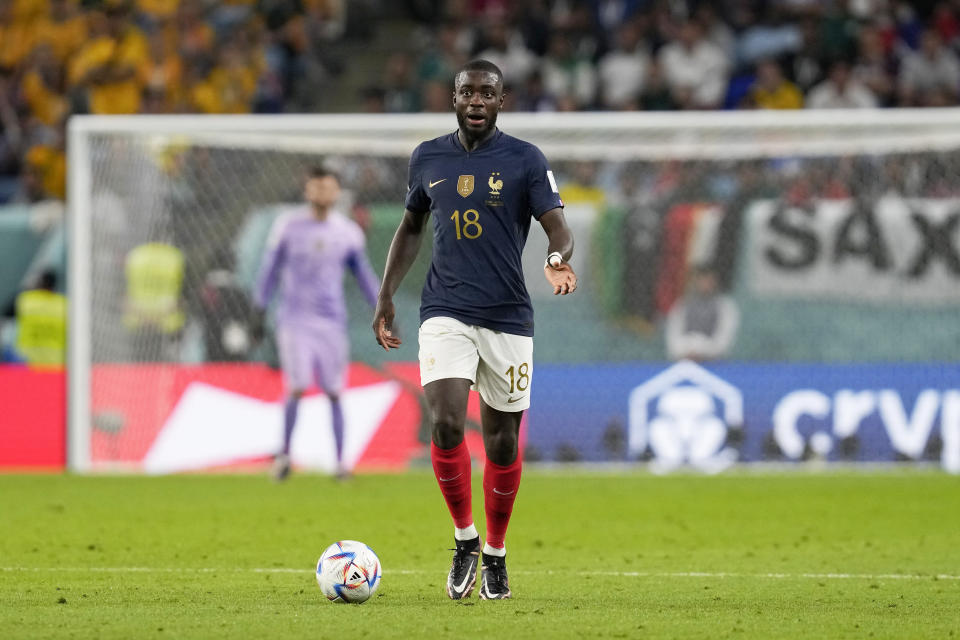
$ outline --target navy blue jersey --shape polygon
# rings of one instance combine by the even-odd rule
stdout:
[[[533,310],[523,277],[521,257],[532,219],[563,205],[545,157],[537,147],[496,130],[491,138],[470,153],[463,148],[456,132],[420,144],[411,156],[405,207],[414,213],[430,212],[433,219],[433,256],[422,294],[420,321],[440,316],[452,317],[465,323],[523,336],[533,336]]]

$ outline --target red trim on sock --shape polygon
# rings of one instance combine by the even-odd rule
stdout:
[[[521,478],[522,466],[522,461],[518,454],[517,460],[506,466],[497,465],[488,459],[485,465],[483,483],[485,502],[486,524],[487,529],[486,543],[495,548],[503,548],[506,533]]]
[[[465,528],[473,524],[471,485],[471,461],[469,451],[464,441],[450,449],[441,449],[431,442],[431,458],[435,474],[440,488],[456,527]]]

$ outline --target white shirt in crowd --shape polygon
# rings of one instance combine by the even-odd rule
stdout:
[[[842,90],[835,83],[828,79],[813,87],[806,100],[806,108],[815,109],[846,109],[873,108],[877,107],[877,101],[875,95],[864,85],[851,77]]]
[[[943,89],[948,91],[950,95],[955,95],[960,87],[960,64],[956,55],[944,48],[940,48],[932,59],[928,57],[919,51],[910,53],[904,57],[900,71],[899,78],[901,91],[910,92],[924,92]]]
[[[659,60],[668,84],[674,90],[681,89],[691,91],[694,106],[708,108],[720,105],[726,89],[729,71],[729,62],[720,48],[711,42],[701,39],[688,49],[680,42],[672,42],[660,49]]]
[[[648,56],[641,50],[632,51],[614,50],[603,56],[598,65],[598,71],[600,82],[600,97],[603,107],[614,109],[622,108],[633,100],[637,100],[642,92],[650,61]]]

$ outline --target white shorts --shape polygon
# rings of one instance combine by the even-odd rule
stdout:
[[[419,329],[419,353],[421,380],[422,386],[439,379],[458,378],[469,379],[473,384],[471,388],[478,391],[486,404],[499,411],[516,412],[529,408],[533,366],[533,337],[498,332],[487,328],[469,325],[449,317],[434,317],[426,320]]]

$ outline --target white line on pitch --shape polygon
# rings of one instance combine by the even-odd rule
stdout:
[[[558,571],[553,570],[535,571],[510,571],[514,575],[565,575],[609,577],[670,578],[707,578],[711,579],[736,578],[768,579],[871,580],[960,580],[960,575],[944,574],[897,574],[817,573],[751,573],[729,572],[674,572]],[[0,567],[0,572],[14,573],[67,572],[128,573],[290,573],[294,574],[307,573],[309,569],[281,567],[267,568],[220,568],[202,567],[198,568],[178,567]],[[413,569],[387,569],[383,573],[406,575],[421,575],[437,573],[433,571]]]

